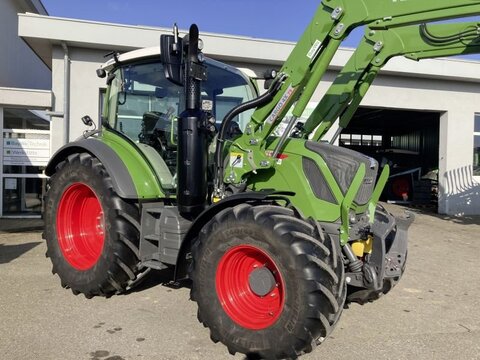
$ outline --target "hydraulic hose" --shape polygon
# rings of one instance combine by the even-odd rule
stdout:
[[[423,36],[429,41],[434,44],[444,44],[448,43],[461,41],[465,37],[470,36],[474,36],[474,37],[479,35],[479,27],[473,27],[469,30],[465,30],[456,34],[448,36],[438,36],[431,33],[428,29],[426,24],[420,24],[420,30]]]
[[[223,177],[224,165],[222,157],[226,130],[231,121],[239,114],[248,110],[265,105],[273,99],[275,95],[280,89],[286,77],[287,76],[283,75],[276,78],[266,93],[256,98],[239,105],[230,110],[225,116],[223,120],[219,131],[215,153],[215,161],[217,170],[216,173],[216,188],[219,189],[222,182]]]

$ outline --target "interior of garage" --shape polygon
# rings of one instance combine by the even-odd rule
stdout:
[[[363,107],[358,110],[347,128],[343,130],[340,136],[340,145],[363,153],[376,159],[382,168],[387,163],[390,167],[390,176],[381,199],[386,201],[416,206],[428,206],[435,210],[437,205],[439,147],[439,131],[440,113],[436,112],[390,109]]]

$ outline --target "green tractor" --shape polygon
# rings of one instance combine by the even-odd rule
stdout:
[[[407,255],[407,230],[414,216],[396,218],[377,203],[389,174],[388,165],[382,171],[375,159],[321,140],[337,118],[344,129],[379,70],[391,57],[401,55],[416,59],[479,52],[478,23],[421,25],[417,23],[480,13],[480,1],[425,0],[421,4],[395,1],[381,6],[375,0],[325,0],[280,71],[267,80],[268,89],[260,97],[254,81],[235,68],[204,57],[196,25],[182,39],[175,28],[173,35],[161,35],[160,47],[116,55],[96,72],[108,82],[101,127],[56,151],[45,171],[49,178],[44,215],[47,252],[64,287],[87,297],[116,295],[135,285],[148,269],[173,269],[172,283],[191,282],[191,298],[198,303],[198,320],[210,329],[212,340],[224,343],[232,354],[238,352],[261,358],[293,358],[310,351],[330,334],[348,302],[367,303],[390,291],[404,274]],[[298,121],[339,46],[354,27],[366,25],[365,38],[305,123]],[[281,136],[274,136],[274,131],[282,122],[287,124]]]

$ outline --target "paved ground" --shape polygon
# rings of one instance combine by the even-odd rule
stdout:
[[[196,321],[196,305],[189,300],[188,289],[173,290],[162,286],[153,286],[157,281],[150,281],[141,290],[109,299],[97,298],[89,300],[61,288],[57,277],[51,275],[49,260],[44,257],[45,247],[39,232],[27,228],[27,232],[3,232],[0,224],[0,358],[8,360],[19,359],[55,360],[60,359],[112,360],[135,359],[242,359],[242,356],[230,357],[222,344],[212,344],[208,332]],[[387,296],[363,307],[355,305],[345,311],[333,335],[311,354],[301,359],[480,359],[480,288],[479,284],[480,230],[480,218],[450,219],[427,214],[419,215],[411,230],[408,270],[400,284]]]

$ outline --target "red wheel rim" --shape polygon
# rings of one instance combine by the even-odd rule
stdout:
[[[64,257],[71,266],[78,270],[87,270],[91,268],[96,264],[102,253],[104,242],[104,220],[103,211],[99,199],[90,187],[82,183],[74,183],[65,190],[59,203],[56,223],[57,231],[57,238]]]
[[[259,330],[267,328],[271,326],[277,321],[281,314],[284,306],[285,296],[284,282],[276,264],[267,253],[254,246],[245,245],[241,245],[232,248],[224,254],[217,268],[216,277],[216,291],[221,304],[224,310],[231,319],[242,327],[253,330]],[[256,269],[261,267],[266,267],[273,275],[276,285],[271,291],[264,296],[260,296],[254,293],[250,287],[249,280],[249,275]]]

